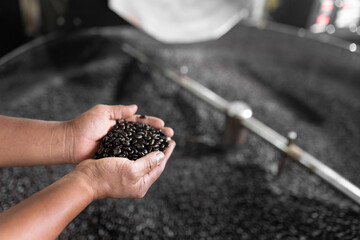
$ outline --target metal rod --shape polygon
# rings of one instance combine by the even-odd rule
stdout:
[[[354,201],[360,205],[360,189],[333,170],[311,155],[294,144],[288,145],[288,139],[281,135],[252,116],[252,114],[245,114],[242,112],[235,112],[231,110],[232,104],[223,98],[194,80],[186,76],[179,74],[174,71],[165,68],[150,60],[150,58],[132,46],[126,43],[123,43],[122,50],[139,61],[160,71],[167,77],[209,104],[228,115],[231,113],[231,117],[236,118],[240,121],[242,125],[268,142],[284,153],[289,156],[301,165],[317,175]]]
[[[359,188],[350,182],[332,169],[327,166],[311,155],[304,151],[301,156],[298,160],[300,164],[310,170],[323,179],[328,182],[337,189],[339,190],[358,204],[360,205],[360,192]]]

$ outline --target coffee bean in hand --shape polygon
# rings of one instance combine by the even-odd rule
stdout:
[[[135,160],[142,157],[151,152],[156,151],[160,151],[164,152],[165,148],[169,146],[169,143],[165,134],[160,130],[158,130],[147,124],[133,122],[121,121],[117,121],[115,126],[101,139],[100,145],[98,150],[93,157],[96,159],[108,157],[122,157],[127,158],[130,160]]]

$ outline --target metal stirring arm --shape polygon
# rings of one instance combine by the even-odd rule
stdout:
[[[154,62],[147,56],[132,46],[126,43],[122,45],[122,50],[142,63],[158,70],[168,78],[192,93],[217,109],[223,112],[228,116],[239,121],[243,126],[267,141],[296,162],[306,168],[320,177],[351,199],[360,205],[360,189],[339,174],[305,151],[293,143],[290,144],[288,139],[281,135],[252,116],[251,108],[245,103],[241,102],[230,102],[215,93],[187,76],[177,73],[176,72],[163,67]]]

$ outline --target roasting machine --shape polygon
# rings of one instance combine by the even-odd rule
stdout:
[[[152,60],[145,54],[129,43],[123,43],[121,49],[139,62],[159,71],[166,77],[201,99],[226,115],[226,128],[224,131],[224,140],[223,142],[225,147],[233,147],[243,142],[245,134],[244,131],[247,129],[259,136],[286,155],[279,162],[278,175],[283,171],[286,157],[289,157],[299,164],[320,177],[328,183],[347,196],[358,204],[360,204],[360,189],[335,171],[307,152],[295,144],[297,133],[292,131],[285,137],[280,134],[254,117],[252,109],[247,103],[239,101],[230,102],[191,78],[187,75],[187,66],[182,66],[178,72],[171,70],[160,65]],[[9,55],[7,60],[6,56],[0,63],[0,65],[5,63],[15,56]],[[20,52],[15,53],[16,55],[21,53],[21,49]]]
[[[218,110],[226,114],[227,120],[227,126],[224,142],[227,146],[243,142],[244,128],[248,129],[265,140],[299,164],[317,175],[354,201],[360,205],[360,189],[332,169],[327,166],[310,154],[305,151],[295,144],[297,135],[294,131],[289,132],[287,138],[281,135],[255,118],[251,108],[248,104],[240,101],[230,102],[197,82],[186,75],[187,66],[183,66],[178,73],[169,69],[165,68],[154,62],[146,55],[126,42],[122,47],[124,51],[142,63],[147,65],[159,71],[169,79],[178,84],[188,91],[192,93]],[[279,175],[283,169],[286,157],[279,162]]]
[[[0,113],[5,115],[62,120],[71,119],[97,103],[114,104],[138,103],[141,109],[148,109],[147,115],[157,115],[174,127],[177,149],[163,176],[149,193],[148,199],[133,201],[102,200],[91,205],[65,230],[63,237],[73,238],[85,233],[100,238],[120,236],[126,239],[141,234],[149,238],[218,236],[222,238],[239,236],[244,239],[265,238],[310,236],[314,238],[334,233],[351,238],[359,233],[358,207],[360,200],[358,169],[359,137],[357,123],[360,117],[356,110],[358,106],[360,55],[353,45],[330,37],[319,39],[310,33],[273,24],[265,25],[240,24],[220,39],[208,42],[170,45],[160,43],[136,29],[119,27],[92,29],[66,35],[52,35],[33,41],[0,59]],[[36,192],[71,170],[71,166],[0,169],[1,177],[0,211]],[[196,145],[186,139],[191,134],[207,136],[223,149],[219,152],[211,145]],[[284,173],[285,161],[289,158],[310,171],[304,171],[287,165]],[[272,166],[273,161],[276,170],[268,176],[268,171]],[[253,133],[245,140],[247,130]],[[315,174],[328,183],[324,185]],[[277,172],[282,174],[280,178],[275,177]],[[271,145],[263,144],[262,138]]]

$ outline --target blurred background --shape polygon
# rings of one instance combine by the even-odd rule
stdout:
[[[284,169],[278,174],[285,155],[250,131],[243,144],[225,137],[230,132],[237,132],[241,126],[230,124],[227,116],[171,81],[160,72],[135,58],[123,47],[129,44],[149,57],[150,61],[184,76],[189,76],[230,102],[243,101],[249,104],[256,118],[284,136],[291,131],[297,132],[296,144],[342,175],[356,186],[360,186],[360,110],[360,55],[358,47],[360,32],[360,0],[179,0],[175,1],[157,0],[0,0],[0,114],[12,116],[61,121],[72,119],[96,104],[138,104],[140,113],[160,117],[175,130],[176,150],[164,173],[151,189],[144,199],[106,199],[95,201],[67,226],[58,239],[311,239],[360,239],[360,206],[313,173],[286,158]],[[73,169],[73,165],[0,169],[0,213],[52,183]]]
[[[161,8],[166,7],[166,1],[154,1],[152,5],[142,1],[134,1],[130,3],[126,1],[76,0],[71,1],[63,0],[44,1],[40,0],[20,0],[16,1],[4,0],[0,3],[0,25],[2,32],[0,51],[1,56],[20,45],[34,38],[54,32],[61,31],[73,31],[80,28],[84,28],[104,26],[124,25],[128,24],[126,20],[115,13],[118,12],[134,25],[139,24],[139,16],[143,17],[142,28],[151,28],[160,22],[165,26],[167,24],[166,14],[155,14],[151,11],[146,11],[150,7],[164,13]],[[219,11],[223,8],[231,9],[235,12],[240,9],[249,11],[243,17],[253,21],[266,21],[275,22],[309,30],[317,34],[327,34],[354,42],[358,42],[360,33],[359,23],[360,13],[360,2],[356,0],[306,0],[302,1],[288,0],[256,0],[251,2],[239,0],[233,1],[223,1],[220,5],[218,1],[211,1],[206,5],[216,5]],[[178,15],[183,18],[172,18],[177,21],[178,28],[185,24],[185,19],[197,20],[193,24],[205,19],[211,23],[204,27],[216,29],[217,25],[210,21],[218,22],[226,20],[216,18],[215,14],[210,18],[202,0],[197,3],[185,1],[178,1]],[[158,28],[152,33],[156,35],[162,28]],[[233,15],[225,11],[229,19]],[[175,12],[175,6],[168,12]],[[189,3],[191,7],[191,13],[183,14],[190,10]]]

